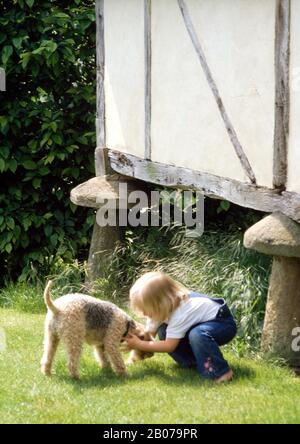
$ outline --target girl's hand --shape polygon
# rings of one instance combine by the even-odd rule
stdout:
[[[137,336],[130,334],[129,335],[125,337],[125,339],[129,348],[132,349],[139,349],[139,346],[143,341],[138,338]]]

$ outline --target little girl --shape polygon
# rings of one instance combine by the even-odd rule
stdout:
[[[237,330],[235,321],[224,299],[212,298],[202,294],[191,291],[162,272],[148,272],[141,276],[134,284],[130,290],[130,300],[133,310],[147,317],[147,330],[154,335],[158,334],[160,341],[144,341],[133,335],[125,338],[130,349],[136,349],[147,352],[167,352],[178,363],[184,367],[196,366],[200,374],[205,378],[212,379],[218,382],[229,381],[233,378],[233,373],[221,352],[219,346],[227,343],[233,339]]]

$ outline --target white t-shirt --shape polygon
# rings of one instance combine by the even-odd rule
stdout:
[[[179,339],[184,337],[189,328],[196,324],[209,321],[215,319],[220,307],[219,303],[207,297],[190,297],[186,300],[183,300],[178,307],[174,310],[167,322],[166,339]],[[146,329],[149,331],[156,331],[161,323],[158,323],[148,318]]]

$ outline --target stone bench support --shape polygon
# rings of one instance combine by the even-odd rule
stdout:
[[[261,343],[263,351],[272,353],[287,360],[291,365],[300,367],[300,351],[292,350],[292,344],[295,337],[293,334],[295,327],[300,327],[300,225],[290,219],[286,216],[280,213],[273,213],[260,221],[251,227],[245,232],[244,239],[244,246],[262,253],[273,256],[273,261],[272,270],[270,278],[266,310]]]
[[[98,209],[104,204],[99,202],[99,196],[103,199],[116,201],[117,212],[116,217],[116,226],[108,226],[101,227],[95,221],[90,248],[88,262],[88,273],[86,281],[87,284],[92,284],[96,279],[104,276],[105,272],[118,241],[124,240],[125,228],[118,225],[119,216],[118,211],[119,201],[119,183],[127,183],[127,197],[131,192],[139,190],[148,191],[145,182],[137,180],[133,178],[119,174],[108,174],[106,175],[94,177],[72,189],[70,196],[72,202],[76,205]]]

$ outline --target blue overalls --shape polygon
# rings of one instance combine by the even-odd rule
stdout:
[[[228,363],[224,358],[219,347],[220,346],[226,344],[232,340],[236,334],[237,330],[235,321],[224,299],[222,298],[209,298],[209,296],[195,292],[190,292],[188,297],[203,297],[208,298],[220,304],[220,308],[215,319],[192,326],[186,333],[184,337],[180,341],[174,352],[170,353],[170,356],[183,367],[187,368],[196,366],[199,373],[204,377],[208,379],[217,379],[230,370]],[[167,324],[163,323],[158,330],[158,335],[160,340],[166,340],[166,334]]]

